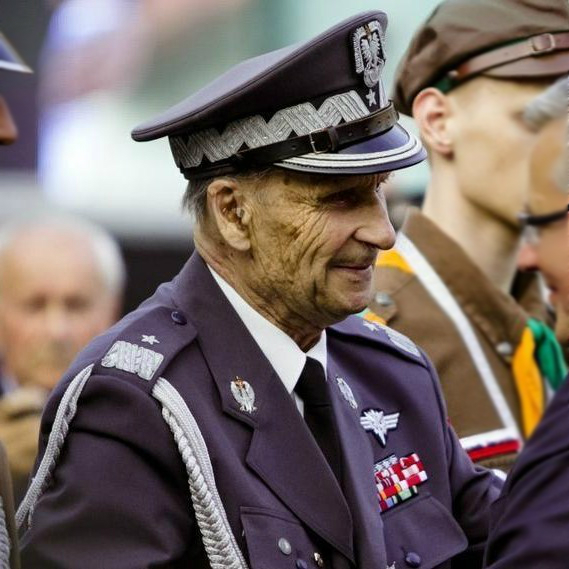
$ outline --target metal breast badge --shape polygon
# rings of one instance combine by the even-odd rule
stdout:
[[[344,398],[348,403],[352,409],[357,409],[358,405],[356,401],[352,390],[345,380],[342,377],[336,376],[336,381],[339,389],[341,393]]]
[[[230,385],[232,394],[234,398],[240,406],[240,411],[246,412],[250,414],[256,411],[255,402],[255,393],[251,385],[240,377],[237,375]]]

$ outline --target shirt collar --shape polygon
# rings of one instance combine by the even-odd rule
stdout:
[[[293,339],[264,317],[252,307],[237,293],[233,287],[214,271],[211,267],[207,265],[213,277],[228,300],[239,316],[269,362],[285,386],[288,392],[292,393],[306,362],[306,356],[311,357],[320,362],[326,372],[327,366],[326,330],[323,331],[317,343],[306,353],[302,351]]]

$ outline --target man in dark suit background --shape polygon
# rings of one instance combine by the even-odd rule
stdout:
[[[527,444],[511,471],[500,499],[493,507],[492,529],[486,556],[486,567],[494,569],[517,569],[521,567],[552,569],[566,568],[569,557],[569,506],[567,499],[569,488],[569,383],[565,380],[546,412],[538,428]],[[528,210],[522,217],[526,224],[525,241],[519,258],[521,267],[526,270],[540,270],[550,290],[550,299],[557,311],[556,335],[566,347],[569,342],[569,240],[567,218],[569,181],[567,167],[567,114],[569,79],[564,78],[528,106],[525,113],[525,120],[541,131],[532,153],[531,166],[531,184],[528,197]]]
[[[153,297],[82,351],[56,389],[44,412],[39,466],[17,516],[20,524],[30,523],[22,547],[23,567],[64,568],[210,567],[376,569],[411,567],[481,567],[490,507],[501,485],[491,472],[474,467],[449,426],[435,371],[423,353],[405,335],[350,315],[362,311],[371,300],[373,269],[378,250],[391,247],[395,236],[386,214],[382,185],[391,171],[415,164],[426,157],[420,142],[401,127],[381,82],[387,16],[378,11],[352,17],[314,39],[243,62],[194,95],[132,133],[140,141],[168,136],[176,163],[189,182],[184,201],[195,217],[195,252],[174,281],[161,286]]]

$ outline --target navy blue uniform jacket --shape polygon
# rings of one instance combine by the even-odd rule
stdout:
[[[51,479],[36,505],[30,527],[23,539],[22,559],[24,568],[115,569],[168,568],[209,568],[191,504],[186,472],[172,435],[151,392],[157,377],[164,377],[179,391],[198,423],[208,448],[218,489],[237,542],[251,569],[294,569],[300,567],[317,568],[314,552],[320,553],[326,567],[372,569],[391,567],[449,568],[457,555],[456,568],[480,567],[487,534],[490,506],[500,491],[491,473],[475,469],[448,424],[437,377],[426,357],[409,342],[391,338],[384,329],[354,317],[328,329],[328,378],[343,456],[342,490],[286,389],[211,276],[203,260],[195,253],[173,282],[161,286],[155,295],[84,350],[51,397],[44,415],[40,445],[41,457],[64,389],[80,370],[94,362],[93,371],[81,394],[77,410]],[[375,463],[394,454],[397,458],[417,453],[428,476],[415,496],[381,513],[373,474]],[[140,345],[165,356],[151,379],[101,365],[105,355],[117,341]],[[368,409],[400,414],[397,428],[388,431],[385,444],[359,424],[361,413]],[[231,383],[239,375],[255,389],[255,411],[246,413],[232,395]],[[341,376],[352,389],[357,408],[350,405],[335,382]],[[142,343],[142,336],[153,335],[160,343]],[[290,543],[290,553],[282,545],[281,537]]]
[[[569,565],[569,381],[566,380],[553,399],[539,425],[517,460],[507,479],[502,495],[492,508],[492,526],[486,558],[486,567],[494,569],[517,569],[521,568],[544,569],[567,569]]]

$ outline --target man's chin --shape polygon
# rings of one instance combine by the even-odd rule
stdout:
[[[366,294],[364,295],[359,295],[355,297],[347,298],[342,299],[336,303],[331,311],[336,317],[336,321],[338,322],[346,318],[351,315],[358,314],[367,308],[371,300],[371,294]]]

